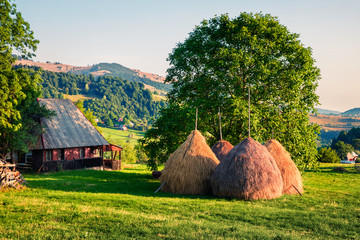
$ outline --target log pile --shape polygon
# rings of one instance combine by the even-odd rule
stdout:
[[[11,187],[9,188],[14,188],[19,190],[25,187],[26,185],[26,181],[20,173],[20,172],[15,170],[15,164],[6,164],[1,161],[0,162],[0,189],[6,188]]]

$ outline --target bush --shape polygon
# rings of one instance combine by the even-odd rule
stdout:
[[[340,159],[346,159],[347,153],[350,153],[354,151],[354,147],[352,145],[342,142],[344,141],[340,141],[333,145],[332,147],[336,152]]]
[[[321,148],[318,152],[318,157],[317,155],[318,161],[322,162],[331,163],[335,163],[340,162],[340,159],[335,150],[332,149],[327,147],[328,148]]]

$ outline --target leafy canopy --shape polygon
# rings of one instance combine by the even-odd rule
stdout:
[[[155,169],[155,162],[162,162],[171,152],[166,150],[178,147],[194,124],[194,108],[199,107],[199,129],[206,134],[210,145],[219,140],[218,111],[220,106],[222,114],[222,130],[224,138],[235,144],[247,137],[248,133],[248,91],[250,87],[251,97],[251,137],[261,142],[265,142],[273,136],[283,144],[299,167],[310,167],[316,164],[316,157],[317,153],[315,140],[317,136],[318,127],[309,123],[308,116],[309,111],[314,111],[314,105],[318,103],[318,97],[315,92],[320,76],[319,69],[314,66],[315,61],[312,57],[311,49],[303,46],[299,39],[299,35],[291,32],[284,26],[280,24],[277,18],[270,15],[243,13],[232,20],[228,15],[221,15],[204,21],[192,31],[184,42],[178,43],[169,56],[170,67],[167,71],[166,81],[173,84],[173,89],[168,95],[170,106],[157,121],[154,128],[147,133],[143,142],[148,153],[152,153],[150,164]],[[185,113],[169,113],[179,108],[189,110]],[[180,124],[183,128],[172,132],[172,127]],[[176,119],[167,119],[168,114],[176,115]],[[184,122],[188,115],[192,116],[190,121]],[[157,149],[151,149],[155,144]]]
[[[41,90],[39,86],[41,79],[38,73],[21,69],[15,70],[11,67],[14,60],[12,56],[12,51],[14,50],[26,57],[34,56],[34,52],[39,41],[35,39],[28,23],[22,18],[21,13],[16,10],[16,5],[7,0],[0,0],[0,159],[5,160],[8,153],[17,150],[17,151],[26,152],[29,146],[35,142],[38,135],[41,131],[41,127],[39,123],[39,118],[44,117],[48,117],[52,114],[44,107],[39,105],[36,99],[41,95]]]

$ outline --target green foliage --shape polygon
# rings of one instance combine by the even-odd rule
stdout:
[[[82,73],[90,73],[94,71],[104,70],[110,72],[106,74],[106,75],[118,77],[131,81],[146,84],[167,92],[171,89],[171,84],[166,84],[153,81],[145,77],[141,77],[135,74],[134,70],[133,70],[116,63],[98,63],[100,64],[93,65],[91,69],[86,70],[82,70]]]
[[[298,195],[284,195],[278,199],[262,201],[246,201],[217,198],[210,196],[179,195],[163,192],[153,193],[159,186],[159,180],[152,179],[151,172],[146,170],[144,165],[128,165],[121,171],[98,171],[90,170],[68,171],[44,174],[28,174],[24,176],[29,184],[25,191],[14,191],[0,192],[0,237],[6,239],[159,239],[307,239],[358,239],[360,232],[358,225],[359,215],[358,211],[360,190],[358,186],[359,173],[355,173],[353,166],[343,166],[350,172],[342,173],[333,173],[332,169],[340,164],[322,164],[318,172],[306,172],[303,176],[305,191],[302,197]]]
[[[149,159],[147,163],[149,168],[152,170],[157,170],[159,164],[166,162],[168,156],[176,150],[186,139],[189,133],[193,130],[195,126],[194,121],[194,109],[187,108],[186,106],[171,105],[167,108],[163,108],[160,113],[160,117],[155,123],[152,128],[148,130],[145,134],[144,138],[139,140],[143,147],[145,152]],[[198,124],[202,124],[201,118]]]
[[[354,150],[353,146],[349,144],[343,142],[343,141],[339,141],[333,145],[332,148],[333,149],[335,150],[340,159],[346,159],[347,153],[352,153]]]
[[[352,129],[347,132],[345,131],[341,131],[338,136],[338,137],[333,139],[332,144],[332,148],[334,149],[336,144],[340,141],[344,142],[344,143],[352,145],[353,148],[357,150],[360,150],[360,127],[355,128],[354,126]]]
[[[151,92],[145,88],[144,83],[132,82],[118,77],[106,76],[102,76],[95,79],[92,75],[65,73],[59,73],[47,71],[42,71],[43,86],[43,97],[48,98],[61,98],[65,94],[83,94],[89,97],[83,100],[83,106],[86,111],[90,110],[98,118],[108,127],[112,127],[120,124],[124,124],[124,121],[133,122],[137,130],[143,130],[148,124],[152,124],[153,119],[158,117],[159,110],[167,105],[166,101],[153,101]],[[15,68],[29,68],[20,65]],[[123,122],[117,121],[123,117]],[[40,68],[33,68],[38,70]]]
[[[39,105],[36,100],[40,95],[41,92],[39,84],[41,79],[37,72],[20,69],[16,70],[12,69],[12,64],[15,60],[12,56],[12,51],[14,50],[26,57],[34,56],[33,50],[35,52],[38,40],[34,39],[33,34],[28,23],[24,21],[21,15],[16,9],[15,5],[6,0],[1,0],[0,3],[0,100],[0,159],[5,160],[8,153],[15,151],[26,152],[31,144],[34,144],[41,131],[41,127],[39,123],[40,117],[48,117],[52,115],[45,107]]]
[[[133,145],[129,143],[124,143],[126,144],[122,144],[123,150],[121,152],[121,156],[122,162],[127,163],[136,163],[137,159],[136,153],[135,149]]]
[[[335,150],[332,149],[327,147],[328,148],[323,148],[319,149],[318,154],[318,161],[322,162],[331,163],[336,163],[340,162],[340,159]]]
[[[176,111],[181,108],[186,109],[193,109],[187,119],[182,119],[182,114],[174,121],[167,120],[165,115],[156,120],[162,124],[154,124],[157,128],[150,131],[144,143],[153,146],[147,148],[149,158],[154,162],[162,162],[168,157],[172,150],[177,148],[184,138],[194,126],[194,110],[197,106],[199,110],[199,130],[208,135],[207,139],[210,145],[219,140],[218,112],[220,106],[222,114],[222,130],[224,138],[234,144],[238,143],[248,136],[248,90],[251,89],[251,137],[263,143],[271,138],[273,133],[275,138],[284,145],[299,168],[311,167],[317,164],[316,138],[319,127],[309,123],[308,114],[315,111],[314,105],[318,103],[318,97],[315,92],[320,76],[319,69],[315,67],[310,48],[306,48],[301,44],[298,34],[292,33],[275,18],[269,15],[241,13],[239,17],[232,19],[227,15],[222,15],[203,22],[190,33],[188,38],[182,43],[178,43],[169,56],[170,66],[166,81],[173,84],[173,88],[168,95],[170,107],[168,111]],[[179,124],[183,126],[179,134],[173,134],[172,127]]]
[[[0,0],[0,32],[1,36],[0,41],[0,53],[1,57],[0,62],[0,68],[2,71],[4,67],[8,69],[8,64],[13,62],[13,58],[11,56],[13,49],[20,53],[24,57],[30,57],[34,56],[34,52],[36,49],[39,42],[38,40],[34,39],[33,32],[30,28],[30,25],[22,18],[21,13],[17,11],[15,4],[11,3],[11,0]]]
[[[80,101],[75,102],[75,104],[78,108],[90,122],[94,127],[98,127],[97,126],[96,118],[93,113],[90,109],[86,110],[84,109],[83,104],[83,100],[78,100]]]
[[[322,146],[330,146],[332,144],[332,140],[338,137],[340,132],[341,131],[335,130],[327,130],[321,129],[320,131],[319,138],[320,139],[318,139]]]

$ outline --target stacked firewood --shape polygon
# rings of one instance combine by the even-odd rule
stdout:
[[[26,183],[26,181],[20,173],[19,171],[16,171],[14,165],[8,164],[4,164],[0,163],[0,189],[6,188],[9,187],[17,189],[21,189],[25,187]]]

